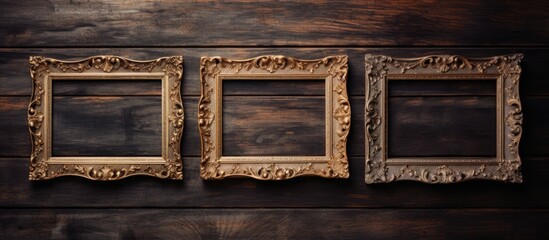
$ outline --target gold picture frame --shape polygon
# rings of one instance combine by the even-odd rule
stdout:
[[[523,54],[508,55],[485,58],[473,58],[469,59],[461,56],[435,55],[416,58],[394,58],[387,56],[367,54],[365,58],[366,82],[365,126],[366,142],[366,164],[365,179],[366,183],[380,183],[401,180],[412,180],[430,183],[453,183],[473,179],[487,179],[519,183],[523,181],[520,169],[521,162],[518,149],[522,131],[523,116],[519,94],[519,81],[521,70],[519,63],[523,59]],[[496,86],[496,158],[458,158],[454,157],[440,158],[431,157],[395,158],[388,158],[387,135],[387,107],[388,83],[390,79],[407,80],[474,80],[491,79],[497,81]]]
[[[302,60],[290,57],[269,55],[242,60],[236,60],[220,57],[202,57],[200,62],[201,96],[198,107],[198,123],[201,141],[201,162],[200,170],[202,179],[220,179],[231,176],[250,177],[261,180],[282,180],[299,176],[312,175],[330,178],[345,178],[349,176],[346,148],[347,137],[349,133],[351,112],[346,87],[348,64],[348,56],[331,56],[314,60]],[[326,155],[320,156],[222,156],[222,123],[222,94],[221,82],[234,79],[281,80],[325,80],[326,112]]]
[[[180,145],[183,128],[184,111],[180,93],[181,79],[183,71],[183,56],[164,57],[148,61],[139,61],[117,56],[105,55],[103,56],[93,56],[85,59],[73,61],[65,61],[39,56],[33,56],[29,58],[33,89],[28,111],[28,123],[32,145],[32,151],[30,159],[29,180],[42,180],[69,175],[78,176],[100,181],[116,180],[136,175],[145,175],[168,179],[182,180],[182,163],[180,153]],[[162,156],[140,157],[91,157],[86,156],[66,157],[52,157],[52,81],[71,79],[91,80],[95,79],[122,80],[160,80],[162,85]]]

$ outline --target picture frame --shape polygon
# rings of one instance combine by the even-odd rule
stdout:
[[[93,180],[108,181],[117,180],[136,175],[144,175],[167,179],[179,180],[183,178],[180,148],[183,127],[184,111],[180,91],[183,68],[183,56],[164,57],[147,61],[139,61],[119,56],[107,55],[100,55],[74,61],[67,61],[39,56],[33,56],[29,57],[31,78],[33,85],[27,120],[32,144],[32,150],[30,158],[29,175],[29,180],[44,180],[64,176],[78,176]],[[52,156],[52,91],[53,81],[71,80],[75,79],[121,81],[130,80],[134,81],[145,80],[160,80],[162,87],[162,156],[112,156],[64,156],[60,157]]]
[[[366,183],[383,183],[401,180],[411,180],[429,183],[454,183],[472,179],[488,179],[500,181],[518,183],[522,182],[522,175],[520,170],[521,162],[518,149],[522,131],[523,116],[519,93],[519,82],[521,71],[520,63],[523,58],[522,54],[507,55],[484,58],[468,58],[452,55],[433,55],[416,58],[395,58],[388,56],[366,54],[365,59],[366,80],[365,107],[366,160],[365,177]],[[489,79],[496,80],[496,158],[427,157],[395,158],[388,157],[387,132],[387,113],[388,81],[393,79],[404,80],[433,80],[440,81]]]
[[[347,139],[350,129],[350,121],[351,111],[346,86],[348,66],[348,56],[330,56],[313,60],[302,60],[287,56],[273,55],[268,55],[242,60],[237,60],[221,57],[202,57],[200,62],[201,94],[198,107],[198,124],[201,142],[201,160],[200,167],[201,177],[206,180],[221,179],[228,177],[250,177],[261,180],[282,180],[302,176],[319,176],[327,178],[345,178],[349,176],[346,148]],[[275,80],[325,80],[326,129],[325,156],[222,156],[222,81],[229,81],[234,79]]]

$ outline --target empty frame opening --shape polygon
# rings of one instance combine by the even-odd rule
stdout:
[[[245,80],[222,80],[222,156],[326,156],[326,110],[325,79],[311,80],[260,80],[249,79]]]
[[[52,80],[52,156],[162,156],[162,80],[107,80],[101,79],[95,80]]]
[[[497,133],[496,84],[495,80],[388,80],[387,110],[387,148],[388,158],[409,157],[496,157]]]

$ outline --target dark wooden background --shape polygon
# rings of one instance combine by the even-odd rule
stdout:
[[[549,1],[475,1],[460,3],[456,1],[327,1],[313,0],[282,3],[266,1],[199,1],[190,3],[177,1],[0,1],[0,239],[38,239],[59,238],[82,239],[191,239],[202,238],[267,239],[305,238],[320,239],[410,239],[545,239],[549,238],[549,126]],[[520,90],[525,120],[520,152],[523,162],[524,184],[513,184],[485,181],[474,181],[450,185],[431,185],[413,182],[370,185],[364,184],[364,57],[366,53],[410,57],[432,54],[456,54],[472,57],[524,53]],[[68,177],[40,182],[28,182],[28,160],[31,148],[26,123],[26,110],[31,91],[28,61],[29,55],[41,55],[63,59],[74,59],[103,54],[121,55],[136,59],[149,59],[169,55],[183,55],[185,59],[182,91],[186,115],[183,141],[184,181],[168,181],[144,177],[136,177],[114,182],[92,182],[82,178]],[[253,57],[265,54],[280,54],[303,58],[314,58],[336,54],[349,55],[349,90],[352,107],[352,122],[348,148],[351,178],[343,180],[301,178],[278,182],[263,182],[250,179],[234,179],[206,182],[199,178],[199,142],[196,119],[199,94],[199,57],[217,55],[236,58]],[[154,103],[146,99],[152,90],[149,86],[131,85],[117,101],[122,107],[149,106]],[[305,94],[283,84],[272,87],[273,91],[261,97],[261,102],[273,101]],[[62,98],[76,98],[95,94],[92,86],[68,86],[56,93]],[[257,94],[256,89],[243,86],[225,98],[236,103],[253,105],[253,99],[242,95]],[[491,97],[482,90],[471,86],[462,93],[478,102],[478,109],[485,108]],[[393,93],[401,96],[401,109],[406,109],[406,99],[426,99],[410,86]],[[145,149],[149,139],[129,138],[132,147]],[[401,145],[403,153],[413,154],[417,145]],[[490,148],[485,141],[475,141],[471,146],[478,146]],[[439,85],[433,91],[444,92],[449,85]],[[441,152],[457,150],[443,144]],[[271,115],[273,122],[284,120],[281,116]],[[80,108],[66,104],[76,115]],[[93,98],[107,101],[110,94]],[[250,124],[250,128],[261,130],[261,126]],[[304,105],[311,100],[302,96]]]

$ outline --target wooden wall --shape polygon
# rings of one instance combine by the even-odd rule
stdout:
[[[203,238],[266,239],[306,238],[319,239],[456,239],[460,238],[499,239],[549,239],[549,211],[549,60],[549,1],[472,1],[468,2],[416,0],[390,1],[331,1],[311,0],[280,3],[267,1],[110,1],[20,1],[2,1],[0,15],[0,239],[40,239],[57,238],[84,239],[190,239]],[[457,54],[469,57],[524,53],[520,90],[525,120],[520,152],[523,162],[524,184],[513,184],[485,181],[474,181],[448,185],[431,185],[413,182],[370,185],[364,184],[364,57],[366,53],[411,57],[432,54]],[[28,182],[28,159],[31,148],[26,123],[26,110],[31,91],[28,60],[29,55],[41,55],[63,59],[74,59],[103,54],[121,55],[136,59],[149,59],[169,55],[184,55],[183,98],[186,118],[182,149],[184,165],[184,181],[168,181],[144,177],[135,177],[115,182],[93,182],[80,178],[68,177],[40,182]],[[350,179],[300,178],[278,182],[265,182],[248,179],[231,179],[220,181],[202,181],[199,176],[199,142],[196,117],[199,94],[199,57],[217,55],[236,58],[246,58],[265,54],[281,54],[301,58],[314,58],[336,54],[346,54],[350,57],[348,84],[352,110],[351,132],[347,151],[350,156]],[[289,87],[279,86],[280,91],[262,96],[262,101],[276,105],[276,100],[288,95]],[[148,100],[127,96],[119,102],[124,106],[148,106]],[[237,94],[226,97],[235,103],[252,104]],[[136,87],[127,95],[138,94],[144,89]],[[414,151],[414,145],[402,146],[407,152]],[[147,145],[150,138],[134,143]],[[61,93],[61,97],[74,97],[72,93]],[[407,97],[420,97],[409,91]],[[88,86],[76,92],[86,93]],[[478,141],[474,145],[483,146],[484,142]]]

